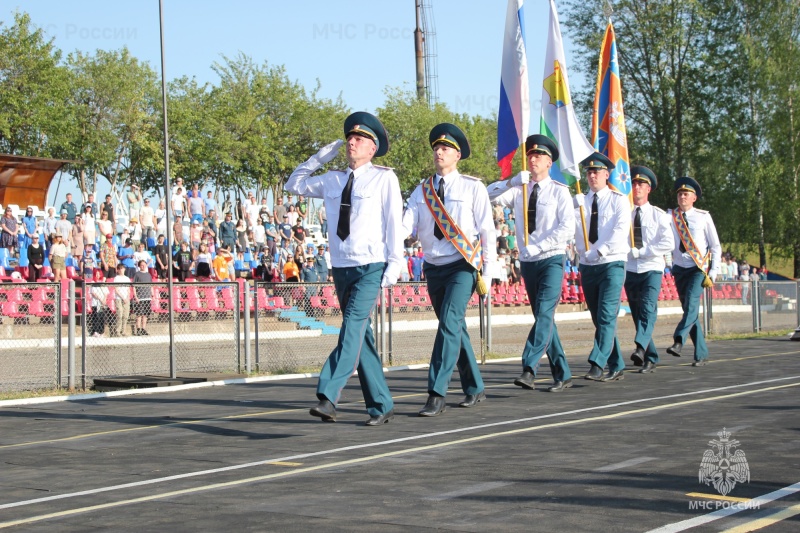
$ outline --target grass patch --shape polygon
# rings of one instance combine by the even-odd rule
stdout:
[[[77,389],[71,393],[68,389],[60,388],[53,388],[51,389],[46,389],[22,391],[4,392],[0,392],[0,401],[5,400],[25,399],[47,397],[62,396],[74,394],[87,394],[94,393],[95,391],[84,389]]]
[[[707,337],[710,340],[737,340],[758,339],[772,337],[788,337],[789,334],[794,332],[794,329],[785,329],[787,330],[782,330],[754,333],[756,332],[742,333],[734,333],[718,335],[714,334]]]

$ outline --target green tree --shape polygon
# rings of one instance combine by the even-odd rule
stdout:
[[[0,29],[0,152],[26,156],[59,157],[65,129],[68,123],[67,111],[62,103],[68,98],[70,73],[61,63],[61,52],[54,44],[53,39],[48,40],[42,30],[33,26],[29,14],[14,13],[14,25]]]

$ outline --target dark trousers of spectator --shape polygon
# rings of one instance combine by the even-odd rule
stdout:
[[[102,306],[98,307],[93,307],[93,312],[87,316],[87,323],[89,330],[89,334],[91,335],[95,333],[102,334],[104,333],[105,327],[107,320],[107,308]]]

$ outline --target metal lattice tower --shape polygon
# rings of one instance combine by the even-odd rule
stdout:
[[[425,64],[425,80],[426,94],[429,105],[432,105],[438,102],[438,80],[436,34],[434,17],[431,0],[421,0],[421,28],[423,32],[424,40],[423,39]]]

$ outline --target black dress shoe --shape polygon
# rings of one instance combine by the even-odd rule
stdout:
[[[600,381],[603,375],[603,369],[596,365],[592,364],[590,371],[583,377],[588,380]]]
[[[515,385],[526,389],[533,390],[535,389],[534,380],[535,376],[534,375],[531,368],[525,367],[523,372],[514,382]]]
[[[559,380],[555,381],[554,385],[548,388],[548,392],[561,392],[564,390],[573,386],[572,379],[568,379],[564,381]]]
[[[419,411],[419,416],[426,417],[433,417],[443,413],[446,409],[446,405],[445,398],[431,393],[423,409]]]
[[[486,396],[484,390],[474,395],[466,395],[464,401],[458,404],[459,407],[468,408],[473,407],[482,401],[486,400]]]
[[[682,343],[676,341],[672,346],[666,349],[666,352],[671,355],[676,357],[680,357],[681,355],[682,347]]]
[[[606,382],[620,380],[624,379],[624,373],[623,369],[618,371],[610,371],[606,374],[605,374],[601,380],[602,382]]]
[[[698,361],[694,361],[692,364],[693,367],[697,367],[704,366],[707,364],[707,359],[705,359]]]
[[[378,426],[389,423],[394,417],[394,413],[393,409],[388,412],[380,415],[375,416],[371,416],[365,423],[366,426]]]
[[[644,361],[645,353],[644,349],[638,346],[635,350],[631,355],[630,358],[632,362],[635,367],[641,367]]]
[[[325,399],[319,402],[316,406],[310,409],[310,414],[317,417],[321,418],[324,422],[336,422],[336,412],[335,407],[329,400]]]
[[[654,363],[650,361],[645,361],[643,366],[642,367],[639,371],[639,373],[652,373],[655,371],[656,367],[656,363]]]

